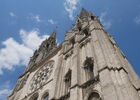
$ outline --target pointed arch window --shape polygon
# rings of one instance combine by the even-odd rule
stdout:
[[[78,19],[77,27],[80,32],[82,29],[82,24]]]
[[[86,57],[86,60],[84,62],[84,69],[88,70],[89,72],[93,72],[94,62],[93,58],[91,57]]]
[[[64,78],[65,85],[66,87],[65,86],[66,95],[68,93],[71,86],[71,79],[72,73],[71,69],[69,69]]]
[[[74,37],[70,39],[70,43],[72,44],[72,47],[75,43],[75,38]]]
[[[91,16],[91,19],[94,20],[94,16]]]
[[[71,81],[71,73],[72,73],[71,69],[69,69],[65,76],[64,80],[65,82],[66,83],[70,85]]]
[[[88,76],[88,79],[93,79],[94,77],[94,61],[92,57],[86,57],[86,58],[83,64],[83,67],[87,76]]]
[[[43,100],[49,100],[49,94],[47,93],[45,93],[42,99]]]
[[[89,29],[87,28],[86,27],[83,31],[84,35],[86,36],[91,35],[89,33]]]
[[[99,93],[95,92],[93,92],[89,95],[88,100],[101,100]]]

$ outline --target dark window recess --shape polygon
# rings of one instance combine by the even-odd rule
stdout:
[[[91,16],[91,20],[94,20],[96,18],[93,16]]]
[[[86,36],[90,35],[89,34],[88,29],[87,28],[83,30],[83,32],[85,35]]]
[[[77,20],[78,23],[81,21]]]
[[[72,38],[70,41],[72,44],[73,46],[75,43],[75,38]]]
[[[39,98],[37,97],[36,97],[32,100],[37,100]]]
[[[89,96],[88,100],[101,100],[100,95],[96,92],[92,92]]]
[[[79,21],[77,24],[77,27],[80,32],[82,29],[82,25]]]
[[[49,100],[49,95],[47,93],[43,98],[43,100]]]
[[[71,83],[71,73],[72,73],[71,69],[69,69],[64,78],[65,86],[65,94],[66,94],[70,91]]]
[[[64,81],[67,83],[71,82],[71,73],[72,73],[71,69],[69,69],[64,78]]]
[[[30,100],[38,100],[38,94],[34,94],[31,98]]]
[[[93,61],[92,57],[86,57],[86,60],[84,62],[84,69],[89,70],[87,71],[93,72],[94,63],[94,59]]]
[[[49,44],[47,44],[46,47],[47,49],[49,46]]]

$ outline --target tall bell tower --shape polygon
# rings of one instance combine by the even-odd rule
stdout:
[[[16,86],[12,93],[9,97],[9,100],[140,100],[140,79],[134,71],[131,65],[114,40],[112,36],[107,33],[103,27],[99,19],[92,13],[87,11],[83,8],[80,14],[77,19],[75,24],[72,29],[68,30],[65,36],[64,42],[57,46],[55,41],[56,33],[53,33],[50,38],[46,40],[41,44],[40,48],[36,51],[31,59],[27,68],[24,74],[19,77],[19,81]],[[22,87],[18,90],[17,87]]]

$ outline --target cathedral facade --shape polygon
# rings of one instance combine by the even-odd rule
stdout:
[[[67,31],[64,42],[57,46],[56,39],[56,32],[53,32],[51,36],[47,40],[43,41],[38,50],[36,50],[30,60],[28,65],[25,70],[24,74],[20,76],[14,89],[12,93],[8,98],[8,100],[140,100],[140,79],[134,71],[131,65],[114,40],[112,36],[107,33],[100,22],[100,20],[92,12],[88,12],[84,8],[79,15],[73,28]]]

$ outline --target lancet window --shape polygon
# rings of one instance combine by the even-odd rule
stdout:
[[[66,91],[68,92],[71,85],[71,76],[72,72],[71,69],[69,69],[64,78],[64,81],[66,85]]]
[[[94,62],[92,57],[86,57],[86,60],[84,62],[84,69],[90,71],[88,72],[93,72]]]
[[[42,100],[49,100],[49,94],[47,93],[46,92],[43,96]]]
[[[86,60],[84,62],[83,67],[87,76],[89,76],[89,80],[90,79],[94,78],[94,61],[92,57],[86,57]]]
[[[96,92],[94,92],[90,94],[88,100],[101,100],[100,95]]]

